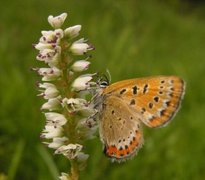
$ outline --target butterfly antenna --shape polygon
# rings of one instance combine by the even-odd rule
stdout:
[[[107,68],[106,71],[108,75],[109,79],[108,80],[109,83],[111,83],[111,75],[109,70]]]

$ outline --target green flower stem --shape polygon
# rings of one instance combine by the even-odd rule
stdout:
[[[75,93],[71,92],[71,88],[70,90],[72,80],[73,78],[68,74],[69,68],[68,66],[71,64],[72,60],[69,54],[66,50],[67,48],[68,50],[68,45],[67,43],[62,41],[62,51],[60,63],[60,68],[61,68],[63,72],[62,79],[62,96],[68,98],[68,99],[74,97]],[[72,114],[71,115],[65,107],[63,114],[64,114],[68,121],[66,125],[65,126],[65,134],[69,139],[69,143],[71,143],[75,144],[77,139],[76,128],[77,123],[76,123],[75,119]],[[72,160],[70,160],[71,168],[70,172],[68,173],[70,177],[71,180],[78,180],[79,176],[79,169],[77,160],[76,158]]]
[[[78,180],[79,178],[79,171],[78,164],[76,159],[70,161],[71,163],[71,173],[69,173],[70,175],[71,180]]]

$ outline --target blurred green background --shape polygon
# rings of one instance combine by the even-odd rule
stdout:
[[[8,179],[50,180],[56,179],[60,171],[68,172],[69,162],[59,155],[52,156],[53,151],[42,145],[39,135],[45,123],[45,119],[39,109],[43,102],[40,98],[36,97],[37,91],[35,84],[39,79],[36,74],[30,71],[30,67],[34,67],[40,65],[35,59],[37,52],[31,47],[32,43],[36,43],[39,39],[41,30],[48,30],[47,16],[51,14],[58,15],[63,12],[68,12],[67,26],[78,24],[82,25],[81,37],[88,38],[96,48],[93,54],[90,72],[110,70],[113,82],[124,79],[154,75],[177,75],[183,78],[187,83],[187,88],[182,107],[175,119],[166,128],[156,129],[151,129],[144,127],[145,144],[136,157],[130,161],[120,164],[112,163],[102,154],[102,146],[98,138],[87,142],[85,150],[90,156],[87,167],[81,174],[81,179],[95,180],[104,179],[108,180],[123,179],[129,180],[166,179],[205,179],[205,91],[205,4],[199,1],[175,0],[162,1],[158,0],[118,0],[77,0],[55,0],[31,0],[27,1],[19,0],[12,1],[2,1],[0,8],[1,15],[0,30],[0,160],[0,180],[4,179],[7,175]]]

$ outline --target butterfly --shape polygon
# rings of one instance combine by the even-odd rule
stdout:
[[[163,126],[167,125],[177,112],[180,106],[185,90],[185,82],[180,78],[176,76],[153,76],[151,77],[139,78],[120,81],[110,85],[105,82],[102,83],[101,93],[98,94],[101,98],[99,114],[99,130],[100,138],[104,146],[104,152],[111,160],[121,162],[133,157],[143,145],[143,141],[142,124],[151,128],[163,127]]]

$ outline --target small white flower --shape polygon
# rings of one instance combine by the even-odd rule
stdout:
[[[43,131],[41,135],[42,138],[51,139],[56,137],[60,137],[62,135],[63,129],[61,126],[58,127],[46,125],[44,130]]]
[[[71,180],[68,174],[66,173],[61,173],[61,176],[58,178],[61,180]]]
[[[51,87],[55,87],[55,85],[51,83],[38,83],[38,87],[44,89],[50,88]]]
[[[55,44],[43,43],[40,42],[34,46],[37,50],[39,50],[50,49],[55,48],[56,45]]]
[[[57,97],[59,95],[59,91],[55,88],[57,87],[53,88],[55,87],[49,87],[51,88],[47,88],[44,92],[43,94],[45,99],[49,99]]]
[[[60,107],[60,102],[58,98],[51,98],[53,99],[48,99],[48,102],[44,103],[41,108],[42,109],[51,111],[56,110],[58,110]]]
[[[73,90],[78,91],[85,90],[89,88],[90,86],[90,81],[92,80],[92,76],[90,75],[84,75],[82,76],[81,76],[76,79],[75,80],[72,85],[73,89]]]
[[[58,148],[55,152],[57,154],[62,154],[68,158],[69,159],[73,159],[78,156],[79,152],[82,150],[83,146],[79,144],[67,144],[69,145],[64,145]]]
[[[54,32],[55,33],[55,37],[58,37],[56,38],[60,39],[64,37],[64,31],[61,29],[55,29]]]
[[[81,39],[77,41],[76,41],[71,45],[70,50],[74,55],[84,55],[88,50],[92,50],[93,48],[93,47],[87,44],[83,38]]]
[[[77,98],[73,98],[67,99],[69,98],[64,98],[62,101],[62,103],[63,107],[67,107],[68,111],[71,112],[81,111],[88,108],[88,104],[86,100],[85,99]]]
[[[69,138],[63,137],[55,137],[54,139],[53,137],[53,142],[49,143],[46,142],[45,144],[48,144],[48,147],[53,149],[57,149],[65,143],[68,139]]]
[[[67,120],[64,115],[60,114],[61,113],[51,112],[47,112],[49,113],[45,113],[46,118],[47,120],[47,124],[53,124],[58,126],[62,126],[66,124]]]
[[[44,49],[40,51],[36,58],[37,60],[42,61],[48,62],[49,61],[53,58],[56,53],[56,50],[54,49]]]
[[[46,99],[54,98],[58,96],[59,95],[59,91],[57,90],[56,86],[50,83],[42,83],[44,84],[39,84],[40,89],[41,88],[43,88],[46,90],[39,90],[43,92],[39,95],[42,96]]]
[[[56,53],[54,57],[53,55],[53,58],[45,63],[48,63],[48,66],[52,67],[51,68],[55,67],[59,67],[59,62],[60,54],[58,53]]]
[[[81,25],[77,25],[70,27],[64,30],[65,37],[66,36],[70,38],[74,38],[78,36],[79,34],[80,29],[81,31]]]
[[[71,69],[76,72],[80,72],[88,69],[88,68],[90,64],[90,62],[85,60],[78,60],[80,61],[76,61],[72,66]]]
[[[40,50],[38,55],[37,55],[36,59],[40,61],[44,61],[46,63],[51,67],[57,66],[58,64],[58,62],[60,57],[61,51],[61,47],[59,46],[54,47],[56,48],[50,49],[46,49]]]
[[[55,17],[51,15],[48,17],[48,21],[51,26],[56,29],[61,27],[65,20],[67,16],[67,13],[63,13],[61,15],[57,16],[55,16]]]
[[[42,36],[39,40],[39,42],[44,43],[55,44],[59,44],[61,38],[62,39],[64,35],[64,33],[62,29],[57,29],[53,31],[49,30],[50,31],[41,31]]]
[[[42,75],[43,76],[42,81],[52,81],[57,79],[62,73],[63,72],[59,69],[55,67],[51,67],[53,68],[39,68],[38,71],[39,75]]]

